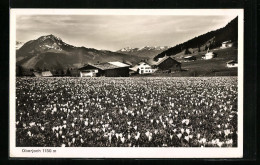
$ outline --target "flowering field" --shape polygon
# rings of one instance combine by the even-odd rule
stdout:
[[[82,146],[87,147],[188,147],[237,147],[237,77],[183,77],[175,78],[171,77],[119,78],[106,78],[17,78],[16,83],[16,146],[23,146],[76,147]]]

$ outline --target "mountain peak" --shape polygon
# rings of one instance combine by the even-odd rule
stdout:
[[[52,34],[47,35],[43,36],[42,36],[37,39],[37,40],[46,41],[44,40],[48,39],[59,41],[62,41],[61,38],[58,37]]]

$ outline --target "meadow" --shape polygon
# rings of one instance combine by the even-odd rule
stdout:
[[[67,78],[63,77],[55,78],[25,78],[17,77],[16,82],[16,146],[69,147],[237,147],[237,77],[139,77],[117,78],[102,77],[90,78]]]

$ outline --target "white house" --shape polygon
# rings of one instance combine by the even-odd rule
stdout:
[[[128,68],[131,70],[135,72],[138,72],[140,74],[146,74],[153,73],[154,72],[154,68],[153,70],[152,67],[148,64],[144,62],[139,62],[138,64],[131,68]]]
[[[95,73],[98,73],[98,70],[97,69],[94,69],[90,70],[81,70],[80,73],[80,77],[93,77],[97,74]]]
[[[217,55],[213,52],[209,52],[209,49],[208,49],[206,54],[204,55],[206,56],[201,57],[206,60],[212,59]]]
[[[230,68],[238,67],[238,65],[237,61],[231,60],[227,62],[226,63],[227,67]]]
[[[227,41],[222,42],[222,46],[221,47],[222,49],[232,47],[233,46],[233,42],[232,44],[231,40]]]

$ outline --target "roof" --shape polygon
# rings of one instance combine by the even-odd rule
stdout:
[[[89,64],[78,69],[80,70],[84,70],[86,68],[84,67],[91,66],[92,66],[101,70],[116,69],[116,68],[129,67],[129,65],[119,62],[110,62],[106,63],[92,64]]]
[[[53,76],[51,72],[49,71],[44,71],[40,74],[44,77],[46,77]]]
[[[35,72],[33,72],[34,76],[37,77],[41,77],[42,76],[41,73]]]
[[[133,66],[135,67],[129,68],[129,69],[133,71],[137,71],[138,69],[138,65]]]
[[[131,66],[124,63],[117,61],[113,62],[107,62],[110,64],[120,67],[128,67]]]
[[[233,63],[237,63],[237,61],[233,60],[229,60],[231,61],[225,62],[228,64]]]
[[[204,55],[214,55],[214,53],[213,52],[209,52]]]
[[[185,56],[187,57],[183,57],[186,59],[191,58],[196,56]]]
[[[170,56],[165,56],[163,57],[158,59],[158,61],[154,61],[153,59],[148,60],[148,63],[151,65],[159,65],[160,64],[167,59],[170,58],[174,60],[178,63],[180,63],[174,59]]]
[[[223,44],[230,43],[231,43],[231,40],[222,42]]]

